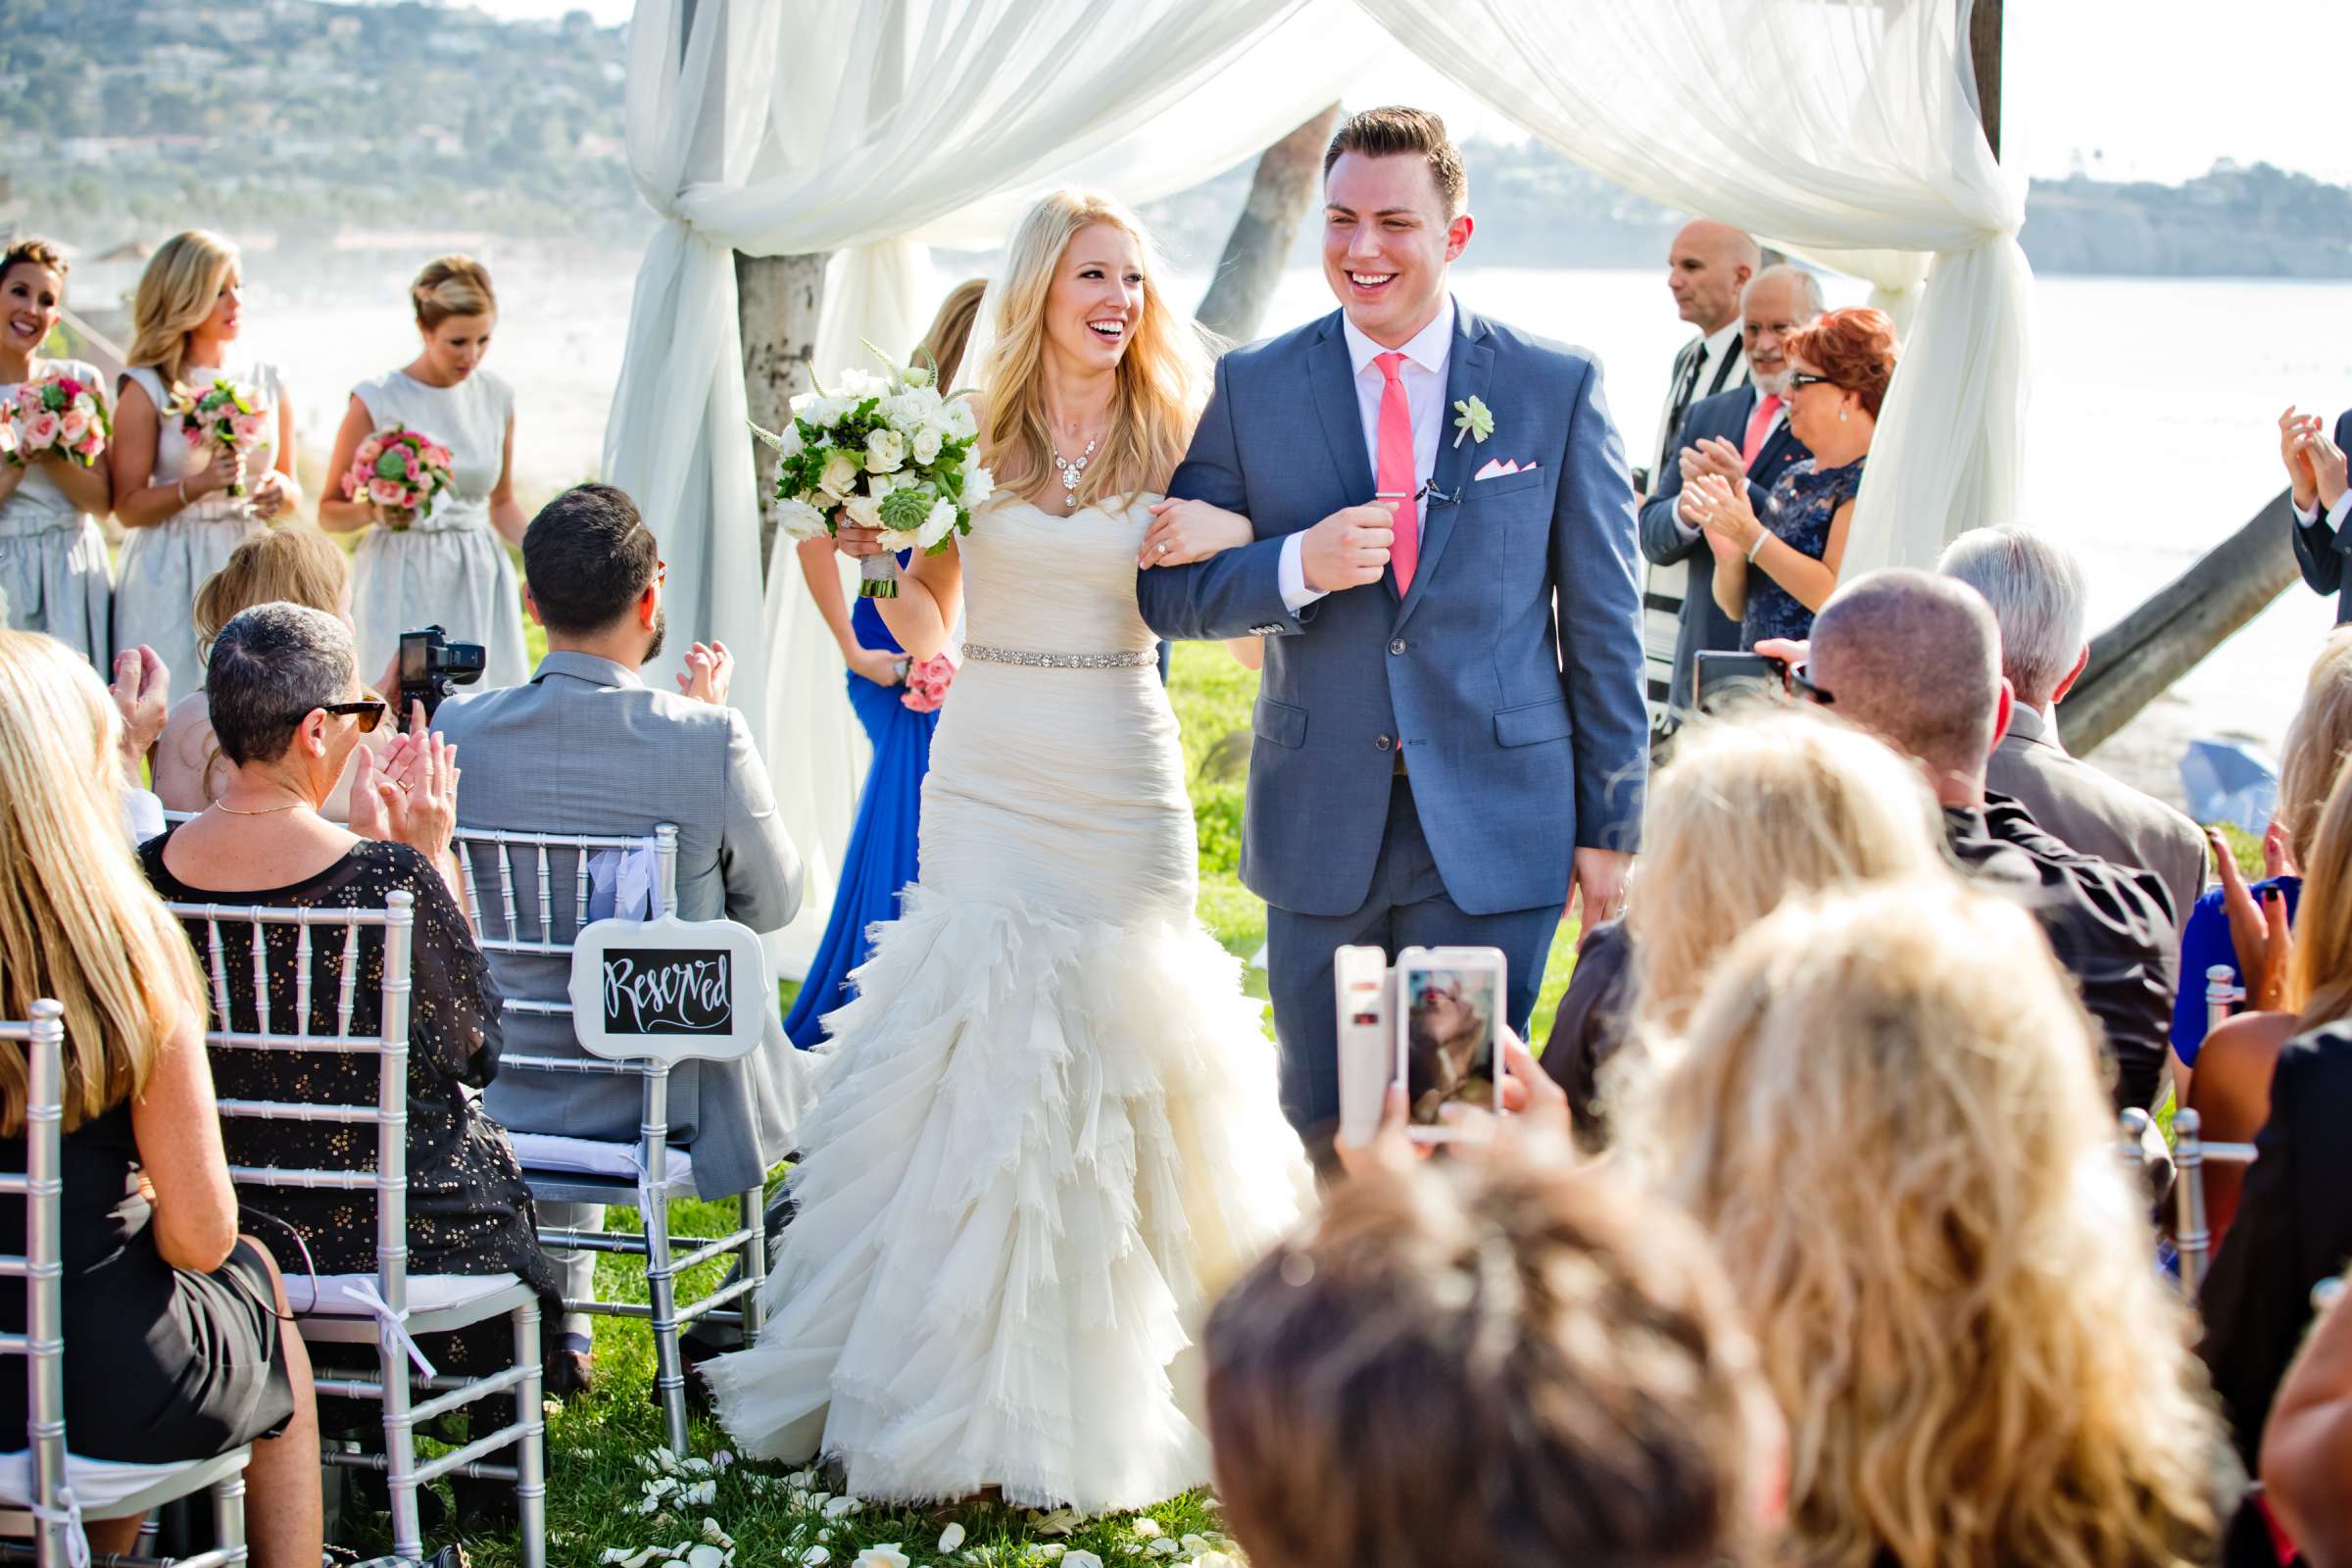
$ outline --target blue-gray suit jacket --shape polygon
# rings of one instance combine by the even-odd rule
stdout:
[[[646,687],[635,672],[605,659],[558,650],[546,655],[529,684],[461,697],[440,707],[435,726],[461,750],[460,827],[557,834],[648,836],[662,821],[678,826],[677,913],[688,921],[730,917],[764,933],[790,922],[800,904],[804,868],[777,813],[769,779],[740,712]],[[697,1188],[708,1199],[748,1191],[790,1152],[784,1075],[792,1050],[778,1027],[765,1045],[738,1062],[681,1062],[669,1078],[671,1137],[691,1148]],[[514,1069],[500,1074],[484,1097],[487,1110],[511,1130],[634,1143],[638,1135],[642,1089],[638,1078]],[[507,999],[552,1001],[567,997],[568,960],[495,953],[492,971]],[[516,1054],[579,1055],[568,1018],[515,1013],[506,1019],[505,1049]],[[576,934],[570,899],[554,899],[555,931],[540,932],[532,852],[517,850],[509,865],[521,896],[521,938],[569,940]],[[477,856],[476,880],[491,907],[476,916],[503,936],[496,863],[486,849]],[[575,852],[551,852],[550,881],[559,890],[574,886]]]
[[[1283,538],[1374,496],[1374,479],[1339,313],[1283,336],[1226,354],[1193,444],[1168,490],[1248,515],[1257,540],[1193,565],[1140,572],[1139,600],[1145,619],[1164,638],[1267,637],[1240,866],[1245,883],[1275,906],[1305,915],[1344,915],[1364,904],[1382,845],[1399,742],[1422,827],[1453,903],[1476,915],[1566,903],[1575,847],[1636,848],[1647,751],[1634,501],[1622,444],[1605,409],[1598,364],[1587,353],[1531,337],[1458,308],[1445,404],[1480,397],[1494,416],[1485,442],[1442,440],[1410,591],[1398,596],[1394,579],[1332,594],[1292,615],[1277,583]],[[1535,470],[1474,482],[1473,472],[1497,458]]]

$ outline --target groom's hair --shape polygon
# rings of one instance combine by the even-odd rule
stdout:
[[[1229,1527],[1250,1559],[1291,1568],[1603,1562],[1626,1568],[1685,1568],[1747,1558],[1778,1436],[1771,1402],[1724,1275],[1694,1226],[1615,1181],[1538,1157],[1384,1172],[1345,1182],[1320,1214],[1252,1268],[1216,1307],[1205,1329],[1206,1411],[1216,1484]]]
[[[1322,167],[1326,179],[1341,155],[1351,152],[1369,158],[1415,155],[1425,159],[1448,220],[1459,216],[1467,206],[1467,173],[1460,151],[1450,139],[1443,120],[1433,113],[1405,106],[1387,106],[1358,112],[1342,122],[1328,146]]]
[[[637,602],[659,567],[659,545],[628,494],[612,486],[587,482],[561,493],[544,506],[527,528],[521,546],[526,577],[538,617],[552,634],[588,636],[609,629]]]

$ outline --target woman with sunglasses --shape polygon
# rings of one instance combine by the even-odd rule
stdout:
[[[1765,638],[1804,639],[1815,613],[1835,590],[1875,424],[1897,362],[1899,347],[1890,319],[1876,309],[1856,308],[1830,312],[1787,336],[1787,416],[1790,432],[1812,455],[1791,465],[1773,485],[1760,519],[1746,499],[1745,488],[1709,473],[1690,482],[1684,512],[1702,528],[1714,557],[1713,595],[1726,614],[1740,620],[1743,651]]]
[[[531,1202],[507,1137],[469,1096],[493,1076],[500,1041],[501,1001],[467,923],[451,840],[459,776],[455,749],[417,723],[379,765],[361,744],[384,719],[385,702],[361,693],[350,627],[333,613],[276,601],[242,611],[215,633],[206,669],[212,727],[229,770],[225,786],[205,810],[140,850],[148,880],[170,902],[241,906],[381,908],[394,891],[414,896],[408,1168],[410,1266],[414,1274],[518,1274],[540,1288],[551,1315],[561,1307],[555,1272],[538,1246]],[[238,1051],[212,1062],[221,1097],[327,1103],[374,1102],[374,1060],[346,1054]],[[299,1236],[317,1274],[374,1272],[373,1200],[365,1194],[260,1187],[240,1196]],[[270,937],[269,1014],[284,1030],[308,997],[314,1031],[336,1034],[335,1005],[344,984],[340,940],[316,945],[308,987],[299,987],[293,926]],[[348,1164],[347,1129],[335,1123],[238,1122],[224,1128],[230,1166]],[[512,1352],[510,1327],[495,1319],[482,1332],[425,1339],[426,1353],[445,1371],[481,1371]],[[229,1016],[240,1021],[259,1016],[249,940],[236,932],[224,956]],[[368,933],[359,946],[354,1030],[368,1030],[381,978],[382,942]],[[349,826],[329,821],[321,809],[349,763],[354,769]]]

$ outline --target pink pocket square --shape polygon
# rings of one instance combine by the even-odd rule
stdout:
[[[1536,471],[1538,466],[1531,463],[1524,467],[1512,461],[1494,459],[1477,471],[1473,477],[1474,482],[1519,473]]]

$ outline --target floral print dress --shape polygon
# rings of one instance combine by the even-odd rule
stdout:
[[[1836,511],[1857,494],[1867,457],[1822,471],[1810,458],[1791,465],[1772,486],[1760,520],[1765,528],[1791,548],[1817,561],[1824,558]],[[1766,638],[1807,639],[1815,614],[1759,565],[1749,564],[1740,647],[1744,652]]]

